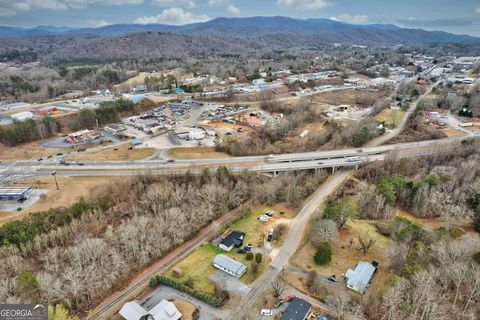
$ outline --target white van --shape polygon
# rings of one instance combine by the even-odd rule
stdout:
[[[270,309],[261,309],[260,314],[260,315],[265,316],[272,316],[273,314],[272,310]]]

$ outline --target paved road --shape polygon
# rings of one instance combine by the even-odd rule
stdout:
[[[272,262],[269,268],[253,285],[252,289],[248,294],[229,315],[228,319],[236,320],[242,319],[246,316],[246,312],[259,298],[264,291],[268,289],[272,280],[276,278],[279,274],[288,264],[289,259],[292,257],[301,243],[303,232],[315,211],[320,207],[328,195],[329,195],[345,181],[351,172],[351,170],[341,170],[329,178],[308,200],[297,216],[280,251]],[[417,106],[415,102],[405,114],[400,123],[397,130],[393,130],[384,136],[371,141],[367,146],[374,148],[382,144],[386,141],[394,137],[403,130],[410,116]],[[430,92],[435,84],[429,88],[425,94],[420,99]]]
[[[232,311],[227,319],[242,319],[247,315],[251,308],[265,290],[269,289],[271,281],[276,278],[281,271],[287,264],[290,258],[295,252],[299,246],[303,236],[303,232],[314,213],[321,205],[328,195],[341,185],[343,181],[347,178],[351,171],[347,170],[338,172],[332,176],[311,196],[295,218],[291,228],[287,235],[283,246],[273,260],[269,268],[259,277],[246,297]]]

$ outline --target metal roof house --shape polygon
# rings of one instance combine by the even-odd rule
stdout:
[[[163,299],[154,307],[148,312],[136,301],[132,301],[125,304],[118,313],[125,319],[128,320],[177,320],[181,319],[182,315],[175,306],[173,302]]]
[[[371,279],[377,268],[372,264],[367,262],[361,261],[356,266],[355,270],[348,269],[344,277],[347,279],[347,287],[353,290],[363,294],[369,284]]]
[[[231,275],[239,278],[246,272],[247,268],[245,265],[240,262],[221,254],[218,254],[214,259],[212,263],[212,265],[216,268],[225,272]]]
[[[238,231],[231,231],[218,245],[218,247],[228,252],[232,250],[235,246],[237,248],[243,245],[243,238],[244,240],[245,233]]]
[[[280,320],[305,320],[309,314],[311,310],[311,304],[306,301],[303,299],[296,297],[298,298],[296,298],[290,302],[288,306],[280,318]]]

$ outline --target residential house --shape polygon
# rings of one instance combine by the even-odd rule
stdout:
[[[216,255],[212,263],[214,267],[223,271],[231,275],[239,278],[246,272],[247,268],[244,264],[231,258],[221,254],[217,254],[219,255]]]
[[[303,320],[307,319],[308,316],[311,311],[311,304],[306,301],[303,299],[297,297],[291,301],[288,306],[285,310],[280,318],[280,320]]]
[[[232,250],[234,248],[238,248],[242,246],[245,233],[238,231],[232,231],[224,238],[223,239],[218,245],[220,248],[228,252]]]
[[[163,299],[154,307],[148,312],[136,301],[132,301],[125,304],[118,313],[126,320],[177,320],[181,319],[182,315],[175,306],[173,302]]]
[[[349,269],[346,273],[345,277],[347,281],[347,287],[353,290],[363,294],[370,282],[373,275],[376,271],[377,267],[370,263],[361,261],[359,262],[354,270]]]

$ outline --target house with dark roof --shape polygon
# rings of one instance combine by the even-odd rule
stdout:
[[[222,241],[218,244],[219,248],[220,248],[228,252],[232,250],[234,248],[238,248],[242,246],[245,233],[238,231],[231,231],[226,237],[222,239]]]
[[[311,304],[306,301],[303,299],[297,297],[291,301],[288,306],[285,310],[280,318],[280,320],[303,320],[307,319],[308,316],[311,311]]]

